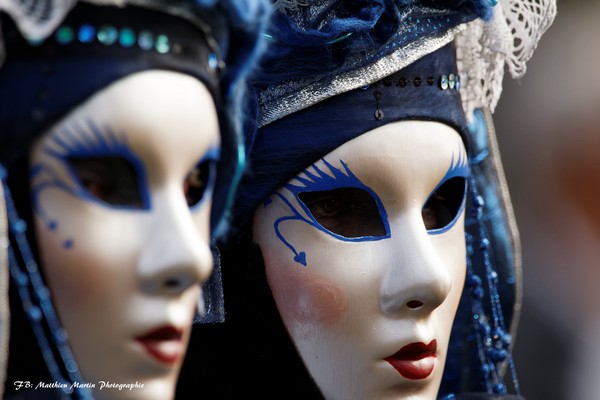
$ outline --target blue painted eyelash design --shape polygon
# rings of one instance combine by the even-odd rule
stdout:
[[[453,152],[451,164],[444,176],[428,197],[426,203],[436,190],[447,181],[456,177],[468,178],[470,175],[470,171],[467,157],[460,151],[458,158],[455,163],[455,158]],[[467,190],[467,184],[465,179],[465,185],[462,202],[453,220],[448,224],[442,228],[429,230],[427,234],[434,235],[441,234],[451,229],[455,224],[464,209]]]
[[[306,266],[307,264],[305,251],[297,251],[294,246],[287,241],[280,232],[279,226],[282,222],[292,220],[298,220],[306,223],[320,230],[337,239],[350,242],[371,241],[379,240],[387,238],[391,236],[387,213],[381,201],[374,191],[362,183],[352,172],[345,162],[339,160],[343,167],[344,171],[336,168],[323,158],[322,160],[325,165],[334,176],[331,176],[320,169],[317,165],[313,164],[314,174],[307,169],[302,172],[306,177],[298,176],[294,179],[298,181],[303,185],[296,185],[288,183],[283,186],[295,196],[298,203],[304,211],[308,218],[304,217],[296,208],[285,196],[278,192],[275,193],[287,206],[294,215],[279,218],[274,223],[274,229],[277,236],[282,243],[291,250],[294,255],[294,261]],[[326,229],[318,223],[306,205],[299,199],[298,195],[304,192],[322,191],[349,187],[358,188],[367,191],[376,202],[386,234],[382,236],[368,236],[348,238],[332,232]],[[269,198],[264,204],[265,208],[271,201]]]
[[[50,188],[56,188],[72,195],[107,206],[106,204],[93,196],[82,186],[76,172],[68,160],[69,158],[80,157],[119,156],[123,157],[129,161],[136,171],[139,191],[142,203],[141,210],[149,210],[151,206],[144,167],[139,159],[132,151],[122,136],[117,135],[111,128],[100,129],[89,119],[84,125],[71,128],[65,127],[55,132],[51,137],[50,143],[44,147],[43,151],[49,155],[60,160],[67,168],[74,184],[70,185],[63,181],[51,166],[45,163],[40,163],[32,166],[29,173],[30,179],[39,181],[32,186],[32,205],[34,209],[50,230],[57,230],[58,222],[50,217],[41,206],[40,197],[43,191]],[[65,248],[71,248],[73,244],[73,239],[67,239],[64,243]],[[126,206],[114,206],[112,207],[130,209]]]

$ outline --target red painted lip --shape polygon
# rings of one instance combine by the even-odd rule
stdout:
[[[435,364],[437,345],[437,341],[434,339],[427,345],[421,342],[409,344],[403,347],[396,353],[383,359],[390,364],[405,378],[413,380],[419,380],[427,378],[433,371]]]
[[[156,329],[142,336],[135,337],[135,340],[141,344],[150,355],[160,362],[167,364],[174,364],[180,357],[183,352],[182,338],[183,334],[182,330],[177,329],[171,326],[167,326]]]

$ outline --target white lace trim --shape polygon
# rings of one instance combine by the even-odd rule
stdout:
[[[76,2],[76,0],[0,0],[0,9],[6,12],[16,21],[19,28],[28,39],[35,40],[43,39],[51,33],[60,23]]]
[[[500,0],[500,4],[495,7],[492,19],[486,22],[478,20],[466,24],[466,29],[459,33],[456,38],[459,73],[461,77],[461,95],[464,108],[470,118],[474,109],[484,107],[494,111],[501,94],[505,65],[513,78],[522,77],[526,71],[526,63],[531,57],[541,36],[552,23],[556,14],[556,0]]]

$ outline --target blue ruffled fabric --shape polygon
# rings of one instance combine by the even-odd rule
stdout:
[[[262,60],[262,73],[255,79],[258,84],[268,85],[285,80],[302,78],[318,74],[329,75],[339,74],[346,60],[359,54],[368,54],[388,43],[391,37],[410,21],[403,17],[416,13],[424,16],[431,15],[443,15],[448,17],[440,30],[479,18],[486,20],[491,17],[496,0],[366,0],[350,1],[328,0],[305,1],[306,6],[298,5],[294,9],[274,13],[268,33],[272,41],[267,53]]]

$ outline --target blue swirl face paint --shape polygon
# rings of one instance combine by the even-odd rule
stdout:
[[[461,151],[455,163],[455,157],[453,152],[451,164],[443,177],[428,197],[426,204],[429,200],[440,187],[453,178],[464,178],[465,183],[461,202],[459,207],[452,220],[447,224],[441,228],[428,230],[428,234],[433,235],[437,235],[446,232],[452,228],[464,210],[465,198],[466,200],[467,186],[466,179],[470,174],[470,172],[467,158]]]
[[[387,213],[381,200],[373,190],[362,183],[352,172],[344,161],[340,160],[343,170],[335,167],[326,160],[322,159],[330,174],[322,170],[315,163],[311,167],[313,171],[307,169],[295,178],[300,184],[287,183],[283,187],[293,194],[303,213],[298,210],[289,199],[279,192],[275,193],[294,215],[281,217],[274,222],[274,229],[278,239],[291,250],[294,255],[294,261],[307,266],[306,255],[305,251],[299,251],[283,237],[278,226],[285,221],[296,220],[304,222],[325,233],[339,240],[350,242],[375,241],[389,238],[391,234]],[[381,222],[385,233],[381,235],[370,236],[346,237],[331,231],[320,224],[309,208],[299,197],[302,193],[311,192],[327,191],[344,188],[355,188],[365,191],[372,199],[376,205]],[[272,200],[268,200],[264,204],[265,208]]]

